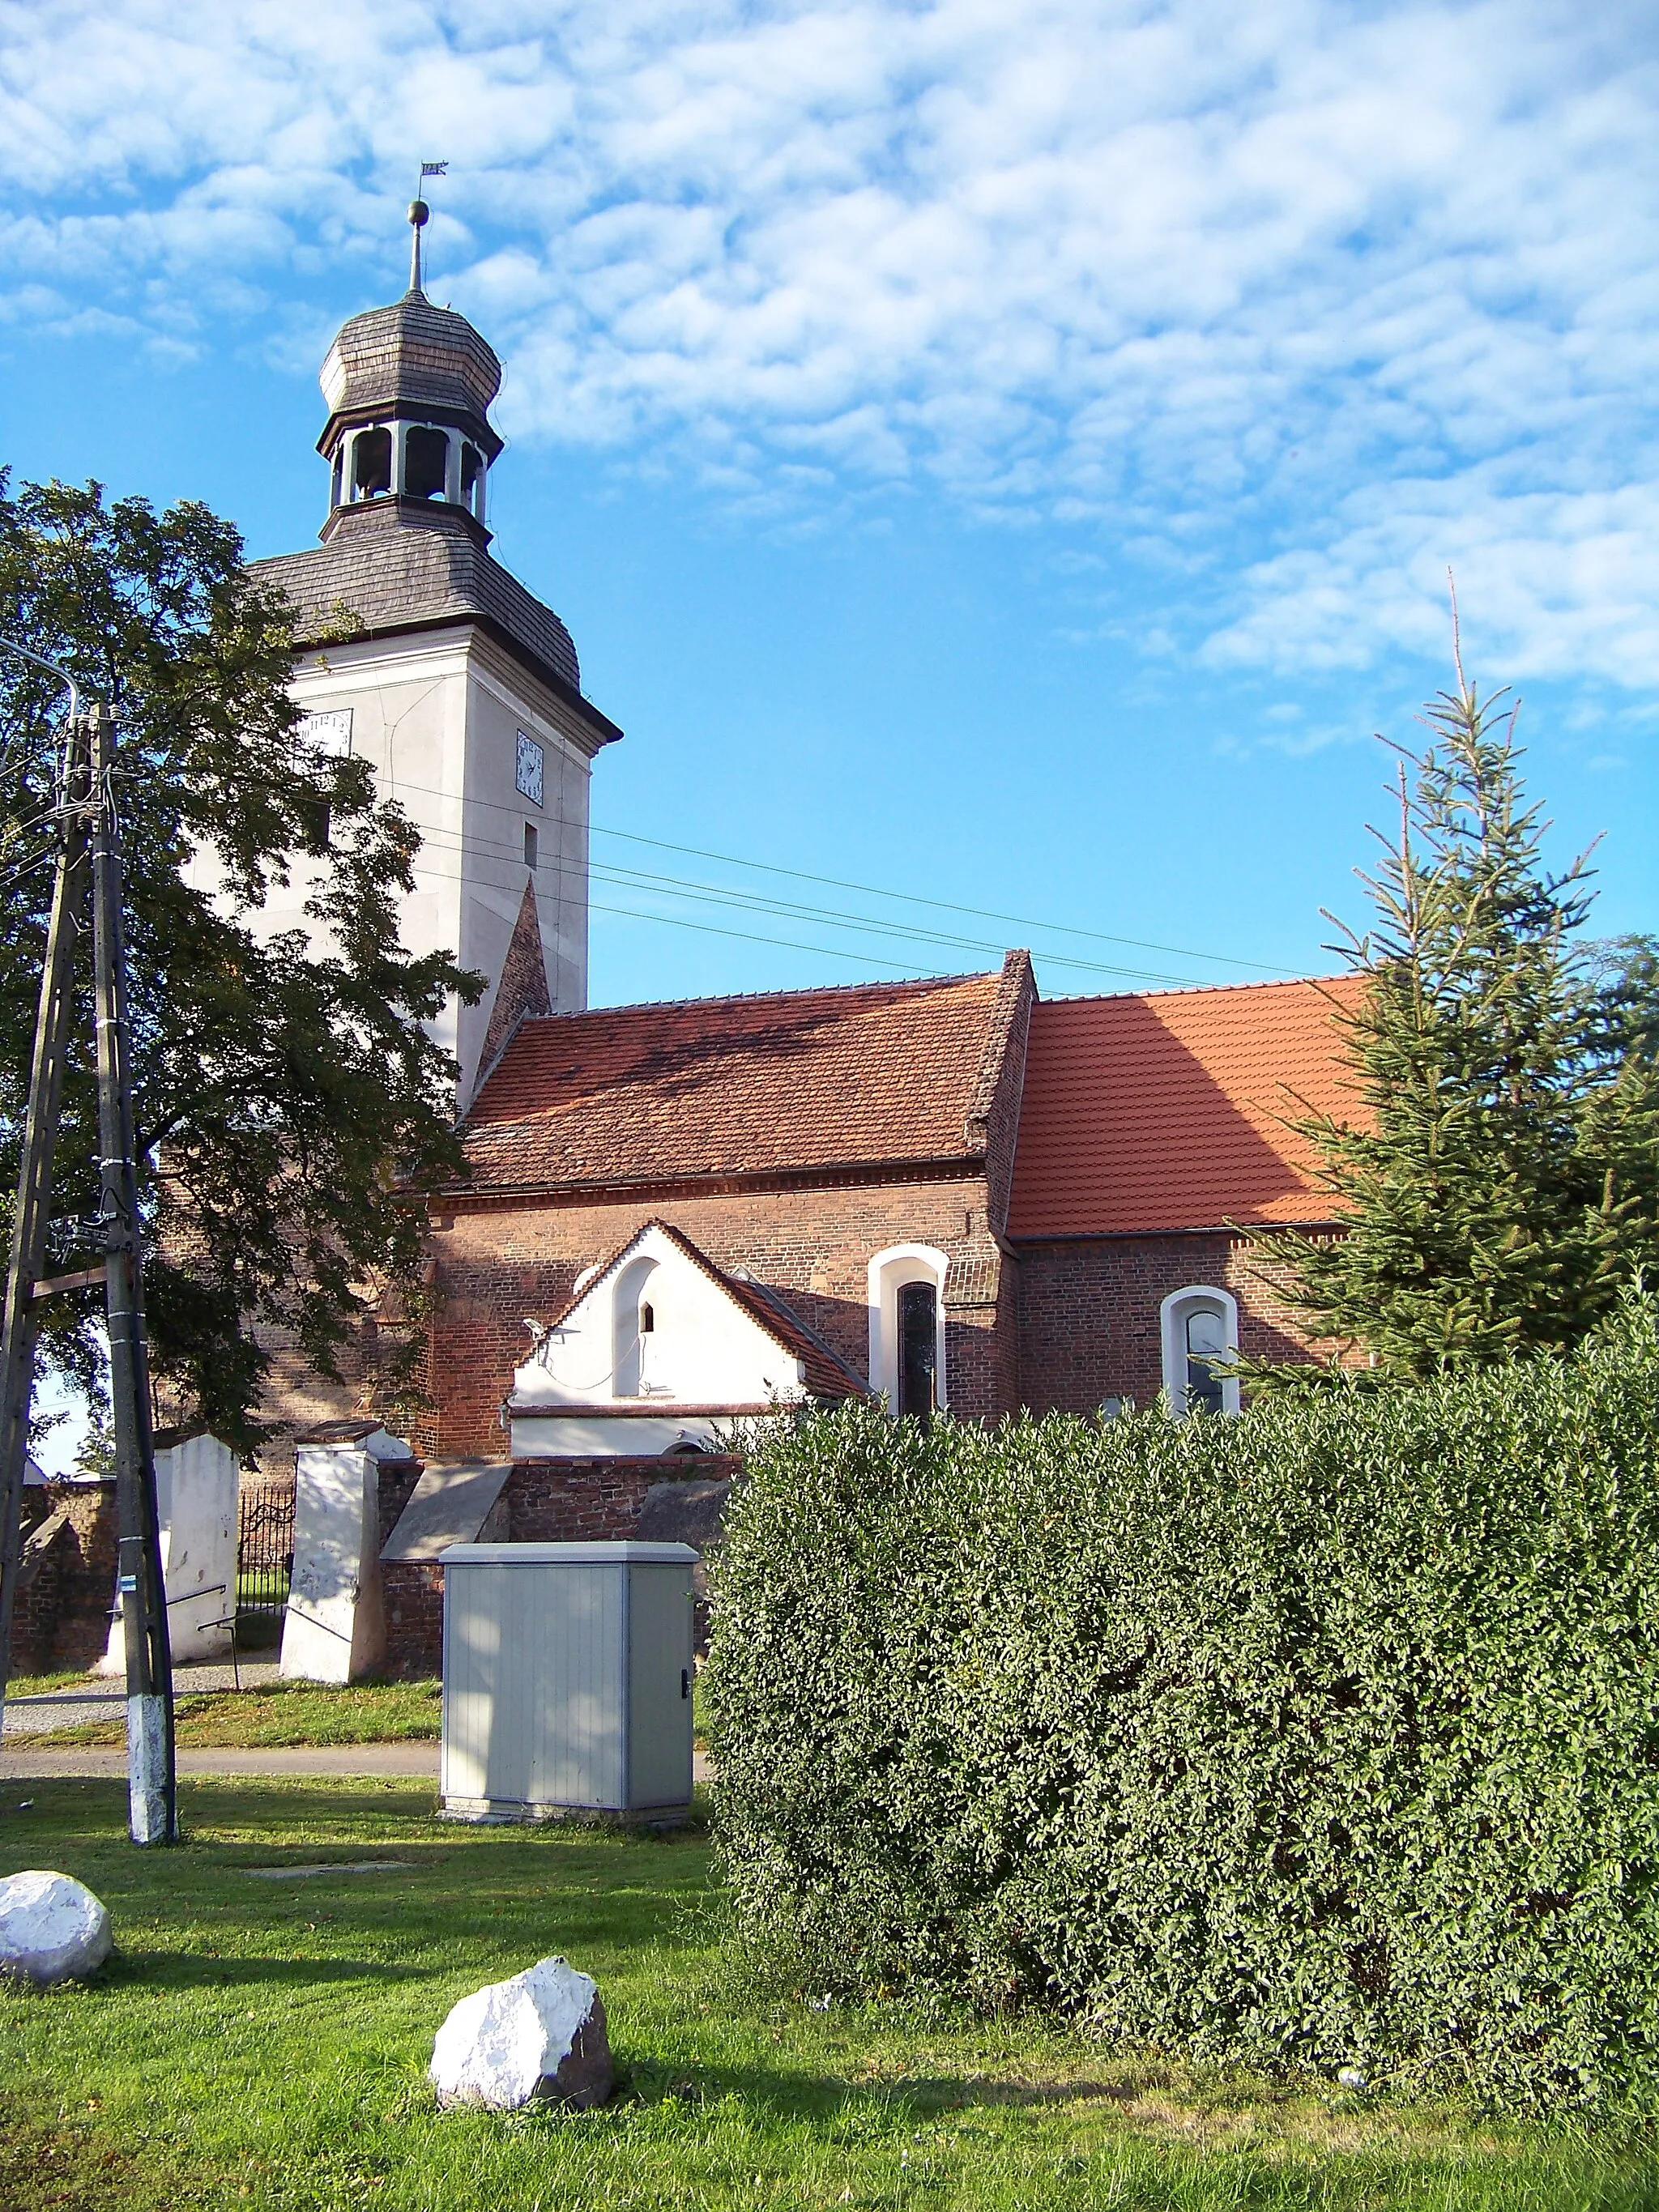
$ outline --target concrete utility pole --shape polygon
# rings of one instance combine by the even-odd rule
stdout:
[[[98,803],[92,845],[99,1115],[112,1422],[115,1444],[118,1541],[118,1577],[126,1666],[131,1833],[140,1844],[177,1840],[172,1668],[161,1554],[148,1365],[143,1328],[142,1264],[129,1053],[121,864],[114,783],[114,733],[108,708],[92,709],[93,773]]]
[[[58,801],[58,848],[46,959],[42,976],[0,1346],[0,1717],[9,1668],[10,1638],[20,1554],[21,1516],[38,1321],[38,1286],[51,1212],[52,1166],[73,1004],[72,974],[76,941],[82,929],[88,874],[88,731],[80,714],[71,710]]]
[[[64,671],[7,639],[0,647],[56,673],[69,689],[71,711],[55,797],[59,844],[46,962],[43,971],[0,1348],[0,1717],[3,1713],[20,1554],[21,1510],[40,1307],[50,1295],[95,1284],[100,1271],[41,1279],[51,1212],[52,1173],[74,1000],[74,956],[90,878],[93,908],[102,1228],[117,1476],[118,1581],[126,1658],[131,1835],[140,1844],[177,1839],[171,1660],[161,1565],[142,1290],[142,1261],[126,1012],[126,975],[112,720],[104,706],[82,715],[75,687]]]

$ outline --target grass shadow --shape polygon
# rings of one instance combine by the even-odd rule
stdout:
[[[382,1983],[410,1984],[431,1979],[434,1969],[393,1964],[385,1960],[302,1956],[291,1958],[206,1956],[172,1951],[117,1950],[98,1975],[84,1985],[89,1989],[162,1989],[177,1993],[204,1989],[277,1984],[293,1986],[373,1980]]]

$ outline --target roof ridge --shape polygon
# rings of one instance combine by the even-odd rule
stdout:
[[[1036,997],[1035,976],[1030,953],[1023,950],[1012,950],[1006,954],[991,1012],[980,1065],[964,1117],[964,1139],[973,1142],[976,1128],[981,1139],[991,1113],[1021,999],[1029,991],[1033,1001]]]
[[[1039,1001],[1045,1006],[1070,1006],[1121,1002],[1125,1000],[1211,995],[1346,982],[1361,971],[1352,969],[1333,973],[1258,979],[1242,982],[1199,983],[1157,990],[1051,995]]]
[[[571,1022],[598,1015],[671,1011],[684,1008],[755,1004],[763,1000],[827,997],[874,991],[896,994],[918,991],[952,984],[1001,978],[1001,969],[973,970],[907,979],[881,979],[747,993],[733,993],[654,1001],[630,1001],[528,1018],[524,1026],[530,1029],[543,1022]]]
[[[760,1302],[775,1310],[836,1369],[850,1381],[860,1395],[867,1395],[867,1387],[848,1362],[819,1332],[805,1321],[777,1288],[750,1275],[721,1270],[723,1279],[738,1291],[750,1291]]]

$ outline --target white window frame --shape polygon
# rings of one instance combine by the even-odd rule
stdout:
[[[1160,1304],[1163,1385],[1177,1418],[1186,1417],[1187,1376],[1186,1319],[1194,1305],[1220,1305],[1228,1357],[1237,1358],[1238,1349],[1238,1308],[1234,1295],[1216,1285],[1189,1285],[1169,1295]],[[1237,1376],[1220,1376],[1223,1413],[1231,1416],[1241,1411],[1241,1387]]]
[[[936,1248],[915,1243],[883,1249],[869,1260],[867,1272],[870,1382],[873,1390],[884,1395],[889,1411],[896,1418],[898,1396],[898,1291],[907,1285],[921,1281],[933,1285],[936,1294],[935,1404],[941,1412],[948,1407],[945,1285],[949,1264],[948,1255]]]
[[[661,1391],[653,1388],[654,1377],[648,1373],[645,1343],[639,1328],[641,1305],[650,1303],[654,1309],[660,1295],[647,1288],[660,1275],[660,1263],[653,1253],[636,1253],[617,1273],[611,1292],[613,1358],[611,1395],[615,1401],[647,1400]],[[631,1365],[632,1389],[624,1385]]]

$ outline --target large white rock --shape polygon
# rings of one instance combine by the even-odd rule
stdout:
[[[537,2099],[553,2099],[580,2107],[604,2101],[615,2085],[604,2009],[595,1983],[560,1957],[550,1957],[503,1982],[486,1986],[456,2003],[437,2033],[429,2073],[441,2105],[476,2104],[499,2110],[517,2109]]]
[[[108,1910],[89,1890],[70,1876],[50,1871],[26,1871],[0,1881],[0,1975],[24,1978],[41,1988],[92,1975],[109,1956],[113,1943]]]

